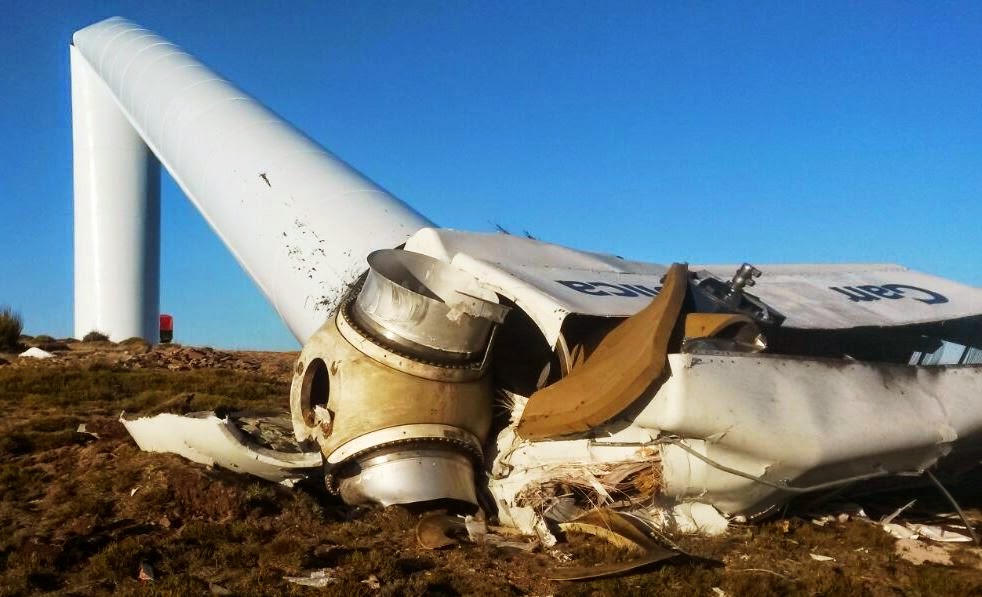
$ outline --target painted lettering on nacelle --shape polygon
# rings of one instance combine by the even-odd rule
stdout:
[[[578,292],[593,296],[615,296],[632,298],[635,297],[645,297],[649,298],[657,295],[661,289],[661,286],[653,287],[648,287],[638,284],[617,284],[598,281],[588,282],[569,280],[556,280],[556,282]]]
[[[907,298],[930,305],[948,303],[949,299],[936,291],[905,284],[883,284],[881,285],[864,285],[833,287],[828,288],[845,296],[852,302],[864,302],[884,300],[895,300]],[[656,296],[661,289],[661,286],[649,287],[638,284],[613,283],[598,281],[555,280],[558,283],[580,293],[592,296],[613,296],[631,298],[648,298]]]
[[[877,301],[882,299],[893,300],[907,298],[930,305],[946,303],[950,301],[946,296],[934,291],[914,286],[902,284],[884,284],[882,285],[865,285],[834,287],[829,287],[829,289],[846,296],[852,302],[860,302]]]

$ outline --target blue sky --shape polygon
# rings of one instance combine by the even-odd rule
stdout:
[[[72,31],[108,16],[123,15],[185,48],[434,221],[458,229],[528,231],[543,240],[655,262],[894,262],[982,287],[982,3],[819,3],[393,2],[3,2],[0,93],[0,301],[21,311],[28,333],[72,334],[72,246],[71,149],[68,46]],[[277,316],[166,174],[163,182],[162,309],[175,315],[178,341],[215,346],[292,349],[297,345]]]

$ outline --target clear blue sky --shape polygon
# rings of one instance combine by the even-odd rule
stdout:
[[[29,333],[72,333],[72,238],[71,151],[68,45],[73,31],[108,16],[122,15],[181,45],[434,221],[452,228],[491,231],[494,223],[553,242],[655,262],[894,262],[982,287],[982,3],[764,3],[456,2],[3,2],[0,93],[0,301],[21,310]],[[163,186],[162,309],[175,315],[179,341],[231,347],[295,348],[295,342],[264,299],[166,175]]]

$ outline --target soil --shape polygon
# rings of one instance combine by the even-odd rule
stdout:
[[[751,595],[790,594],[911,595],[982,594],[982,551],[970,544],[943,544],[895,539],[873,522],[913,499],[918,500],[895,521],[933,522],[951,507],[930,488],[896,490],[874,495],[836,496],[862,505],[870,519],[847,514],[816,525],[813,505],[796,504],[771,521],[733,525],[724,537],[669,536],[687,554],[617,578],[575,582],[550,581],[550,574],[558,568],[608,563],[631,557],[599,539],[569,534],[554,549],[531,551],[465,543],[433,552],[418,546],[414,530],[422,512],[404,508],[370,509],[347,507],[314,482],[291,489],[222,470],[211,470],[173,455],[141,453],[118,421],[121,410],[133,414],[231,408],[275,415],[287,409],[290,375],[297,353],[242,352],[172,346],[152,348],[137,341],[118,344],[61,341],[46,345],[57,357],[41,361],[0,355],[0,596],[32,593],[289,594],[403,595],[432,594],[632,595],[636,594]],[[975,522],[982,520],[982,475],[977,467],[948,486]],[[285,577],[308,577],[315,571],[330,579],[323,589],[290,584]]]

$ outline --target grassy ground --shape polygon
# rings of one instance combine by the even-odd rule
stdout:
[[[0,596],[50,591],[72,594],[128,593],[153,594],[305,594],[323,591],[289,584],[282,578],[327,568],[336,580],[325,591],[350,595],[461,594],[536,594],[603,595],[659,594],[712,595],[714,586],[729,595],[808,594],[863,595],[982,595],[982,560],[978,551],[960,546],[949,551],[953,565],[914,564],[897,555],[894,540],[877,526],[857,520],[820,527],[796,516],[757,525],[736,526],[725,538],[675,537],[692,556],[630,576],[593,582],[560,583],[547,580],[550,571],[560,566],[603,562],[624,557],[613,547],[573,535],[553,553],[526,553],[473,545],[433,552],[418,547],[413,531],[419,515],[403,509],[370,510],[346,508],[315,485],[292,490],[228,472],[208,470],[174,456],[139,452],[117,420],[120,411],[147,414],[190,406],[195,410],[223,408],[283,411],[288,395],[289,355],[283,367],[263,371],[127,369],[104,359],[0,368]],[[152,583],[137,580],[142,565],[155,574]],[[81,422],[99,439],[74,431]],[[815,561],[810,554],[830,555],[835,561]],[[881,508],[890,509],[894,502],[880,500]],[[910,498],[902,493],[895,498],[899,504]]]

